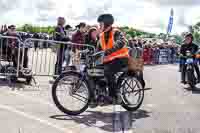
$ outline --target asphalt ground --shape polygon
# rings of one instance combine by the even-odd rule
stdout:
[[[49,81],[53,79],[49,77],[36,77],[39,87],[35,86],[28,86],[21,84],[17,84],[15,88],[13,89],[9,87],[6,81],[1,81],[0,88],[0,129],[2,133],[76,133],[86,133],[90,132],[101,133],[119,132],[136,133],[199,133],[200,129],[199,125],[200,121],[200,115],[199,111],[200,107],[200,91],[192,91],[185,89],[180,83],[180,75],[177,65],[161,65],[159,66],[149,66],[145,67],[144,75],[148,88],[152,88],[152,90],[146,91],[144,101],[140,109],[134,112],[128,112],[119,106],[112,106],[100,107],[93,109],[89,109],[81,115],[74,117],[68,116],[57,109],[52,100],[51,91],[51,84]]]

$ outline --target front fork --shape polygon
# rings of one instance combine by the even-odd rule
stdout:
[[[82,82],[84,79],[85,78],[84,75],[81,75],[81,78],[80,78],[75,82],[71,91],[72,96],[73,95],[76,94],[76,93],[81,86]]]
[[[190,71],[193,75],[194,73],[194,68],[193,64],[189,64],[186,69],[187,80],[188,80],[188,74],[187,73]],[[190,78],[190,80],[191,80],[191,79]]]

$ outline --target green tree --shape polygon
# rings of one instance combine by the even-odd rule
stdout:
[[[199,32],[195,32],[193,33],[194,39],[195,41],[199,43],[200,43],[200,36]]]
[[[183,38],[181,36],[177,35],[173,35],[172,37],[174,37],[177,44],[181,44],[183,42]]]
[[[200,22],[198,22],[193,26],[192,27],[194,39],[197,43],[200,43]]]

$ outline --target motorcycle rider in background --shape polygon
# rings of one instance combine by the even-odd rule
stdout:
[[[180,53],[182,56],[186,56],[186,52],[189,51],[190,51],[192,55],[195,55],[196,54],[198,50],[198,46],[197,45],[193,43],[193,35],[190,33],[185,36],[184,44],[181,46]],[[186,75],[186,64],[185,66],[186,59],[184,58],[180,58],[181,62],[180,60],[181,70],[182,68],[181,73],[181,83],[186,84],[186,79],[185,81]],[[195,70],[197,74],[198,84],[200,81],[200,73],[199,68],[196,62],[195,61],[194,66]]]

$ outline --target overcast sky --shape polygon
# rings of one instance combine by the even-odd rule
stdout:
[[[104,13],[112,13],[116,20],[116,25],[127,25],[139,29],[143,30],[157,33],[162,32],[166,32],[166,28],[167,26],[171,8],[175,9],[174,10],[174,22],[173,33],[179,33],[186,30],[189,25],[194,24],[200,20],[200,13],[199,15],[200,7],[200,0],[69,0],[31,0],[0,0],[0,24],[14,24],[21,25],[25,23],[28,23],[40,25],[56,25],[56,18],[59,16],[64,16],[69,24],[74,25],[82,21],[92,24],[96,23],[96,19],[99,14]]]

